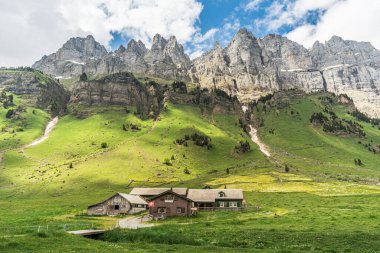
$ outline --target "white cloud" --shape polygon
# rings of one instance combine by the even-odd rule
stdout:
[[[264,18],[255,20],[255,24],[258,29],[264,29],[270,32],[276,32],[282,27],[286,25],[294,25],[302,21],[306,18],[309,11],[321,11],[329,8],[338,2],[343,0],[320,0],[316,1],[306,0],[276,0],[270,5],[266,9],[266,14]]]
[[[192,47],[190,52],[190,49],[188,52],[191,59],[193,59],[200,56],[206,51],[210,49],[214,43],[216,34],[220,31],[220,29],[214,28],[213,28],[209,30],[203,35],[199,33],[198,32],[194,39],[191,43]]]
[[[203,7],[197,0],[151,0],[37,0],[33,1],[25,0],[12,1],[0,0],[0,34],[0,66],[7,66],[30,65],[44,54],[55,52],[69,37],[84,36],[91,34],[102,44],[107,45],[112,38],[110,31],[120,32],[125,37],[140,39],[147,44],[151,43],[151,38],[157,33],[162,34],[165,38],[174,34],[181,43],[189,42],[197,34],[199,29],[196,24]]]
[[[257,10],[260,6],[260,4],[261,4],[263,0],[252,0],[250,1],[246,4],[246,5],[244,9],[245,9],[245,11]]]
[[[338,35],[346,39],[361,41],[369,41],[380,50],[380,34],[378,29],[378,25],[380,22],[380,1],[364,0],[347,0],[345,1],[340,1],[328,7],[326,11],[321,17],[319,22],[315,25],[306,24],[299,27],[287,34],[289,38],[309,47],[317,40],[321,41],[325,41],[329,39],[334,35]]]

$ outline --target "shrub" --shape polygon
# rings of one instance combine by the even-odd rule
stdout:
[[[186,174],[191,174],[191,173],[186,167],[184,170],[185,175]]]
[[[355,165],[362,166],[363,164],[361,160],[362,159],[356,159],[355,160],[354,159]]]
[[[15,115],[15,110],[13,109],[9,109],[6,114],[6,118],[10,119],[11,118]]]
[[[247,141],[243,142],[245,141],[240,141],[238,146],[235,146],[235,150],[240,153],[246,153],[250,151],[251,150],[249,142]]]
[[[287,173],[290,171],[290,167],[289,169],[288,165],[285,165],[284,171]]]
[[[105,149],[106,147],[107,149],[108,145],[106,142],[102,142],[104,143],[101,143],[101,148]]]
[[[176,81],[172,83],[172,89],[176,92],[186,94],[187,92],[187,87],[185,83],[181,81]]]
[[[80,81],[83,81],[84,82],[88,80],[87,74],[84,72],[80,75]]]
[[[172,163],[170,159],[168,158],[166,158],[163,163],[164,164],[168,166],[172,166]]]

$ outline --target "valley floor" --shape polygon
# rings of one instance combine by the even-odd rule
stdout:
[[[311,126],[309,120],[312,112],[320,110],[317,104],[318,99],[314,97],[308,100],[294,100],[291,104],[292,109],[267,111],[264,116],[263,111],[257,111],[266,124],[257,130],[260,138],[270,149],[272,157],[266,157],[239,125],[239,118],[235,115],[205,115],[192,106],[169,105],[158,121],[149,120],[143,121],[133,115],[134,108],[115,107],[70,108],[70,114],[62,117],[48,138],[38,145],[23,149],[19,148],[42,135],[47,118],[41,111],[30,115],[30,131],[3,134],[1,148],[4,152],[0,170],[0,252],[187,252],[191,251],[202,252],[380,252],[380,155],[369,151],[354,138],[343,138],[326,134],[320,129]],[[203,187],[205,185],[220,188],[242,188],[249,208],[241,212],[201,212],[194,218],[174,218],[156,222],[157,226],[132,230],[117,229],[107,233],[98,241],[67,234],[64,230],[73,230],[93,228],[110,229],[123,217],[90,217],[83,214],[87,206],[100,201],[116,192],[129,192],[132,187],[143,186]],[[187,145],[179,145],[176,140],[195,133],[210,137],[213,148],[201,147],[189,139]],[[366,123],[362,123],[368,137],[360,142],[380,144],[380,131]],[[239,141],[248,141],[252,150],[246,153],[236,152]],[[363,165],[359,167],[352,162],[359,157],[363,160]],[[342,117],[349,117],[338,107],[337,112]],[[9,128],[13,122],[3,121]],[[285,165],[290,169],[287,173],[284,169]]]

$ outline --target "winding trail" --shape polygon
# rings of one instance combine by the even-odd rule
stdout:
[[[38,139],[27,145],[24,147],[26,148],[38,145],[39,144],[46,140],[49,136],[51,132],[54,128],[58,122],[59,118],[57,117],[55,117],[48,123],[45,129],[44,135]]]
[[[269,151],[269,149],[259,138],[257,134],[257,129],[253,128],[252,125],[249,125],[250,129],[250,132],[251,140],[257,144],[258,145],[261,152],[268,157],[272,156],[271,155]]]
[[[249,125],[250,131],[249,133],[252,141],[258,145],[261,152],[268,157],[272,156],[271,155],[269,149],[259,138],[257,133],[257,129],[256,129],[251,125]],[[243,105],[242,104],[242,109],[244,113],[248,110],[248,107]]]

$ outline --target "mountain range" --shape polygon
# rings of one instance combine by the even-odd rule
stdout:
[[[84,72],[91,75],[111,74],[125,71],[164,78],[172,80],[180,80],[197,84],[202,87],[222,89],[231,95],[236,95],[243,103],[256,99],[265,94],[280,90],[299,89],[309,93],[319,91],[327,91],[337,94],[346,94],[352,98],[357,108],[373,117],[380,117],[380,101],[379,97],[380,79],[380,52],[369,43],[345,40],[335,35],[326,43],[317,42],[309,49],[280,35],[268,35],[262,38],[255,38],[252,33],[245,29],[241,29],[224,49],[218,43],[210,51],[195,59],[191,60],[174,36],[167,39],[158,34],[154,36],[150,50],[143,42],[132,39],[126,47],[120,46],[115,52],[109,52],[90,35],[85,38],[71,38],[55,53],[41,57],[32,67],[59,78],[67,78],[80,75]]]

